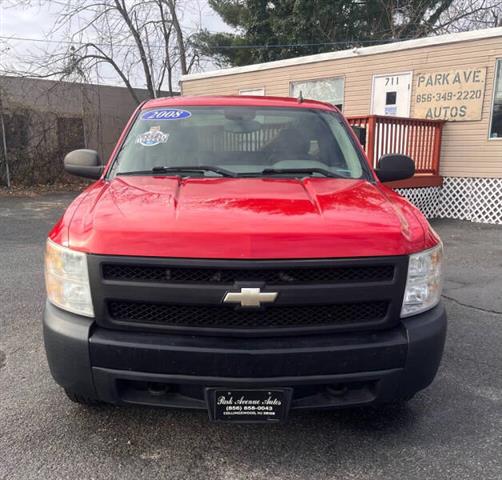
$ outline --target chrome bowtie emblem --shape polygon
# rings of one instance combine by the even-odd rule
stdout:
[[[260,307],[262,303],[273,303],[276,299],[279,293],[275,292],[261,292],[261,288],[241,288],[240,292],[227,292],[223,300],[224,303],[235,303],[240,304],[241,307]]]

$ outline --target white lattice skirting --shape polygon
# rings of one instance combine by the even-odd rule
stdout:
[[[427,218],[437,218],[441,192],[441,187],[424,187],[421,188],[397,189],[397,192],[401,195],[406,198],[418,208],[419,208]]]
[[[444,177],[443,187],[428,187],[420,188],[400,189],[396,191],[415,205],[429,218],[447,218],[467,220],[482,223],[502,224],[502,178],[480,178]]]

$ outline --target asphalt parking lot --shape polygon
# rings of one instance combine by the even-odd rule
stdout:
[[[502,479],[502,226],[489,226],[456,221],[437,221],[433,224],[443,237],[447,254],[445,301],[450,320],[447,344],[442,366],[434,384],[411,401],[406,407],[294,414],[286,425],[211,425],[204,413],[141,408],[105,407],[87,409],[71,403],[51,379],[45,359],[41,331],[41,320],[44,297],[42,260],[45,235],[72,198],[68,193],[29,198],[0,198],[0,435],[0,479],[87,479],[128,478],[225,479],[372,479]]]

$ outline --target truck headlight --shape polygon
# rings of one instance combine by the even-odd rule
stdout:
[[[436,247],[419,253],[410,255],[408,269],[407,279],[401,312],[401,317],[406,317],[420,313],[430,309],[439,303],[442,289],[442,269],[443,247],[441,242]]]
[[[94,317],[94,312],[90,289],[87,262],[87,255],[56,244],[48,239],[46,247],[45,260],[45,277],[47,293],[49,301],[55,305],[65,310],[81,315],[89,317]]]

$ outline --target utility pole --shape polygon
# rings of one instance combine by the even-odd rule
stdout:
[[[11,188],[10,173],[8,161],[8,157],[6,136],[3,105],[2,92],[0,88],[0,129],[2,137],[3,157],[4,157],[5,165],[6,184],[9,189]]]

